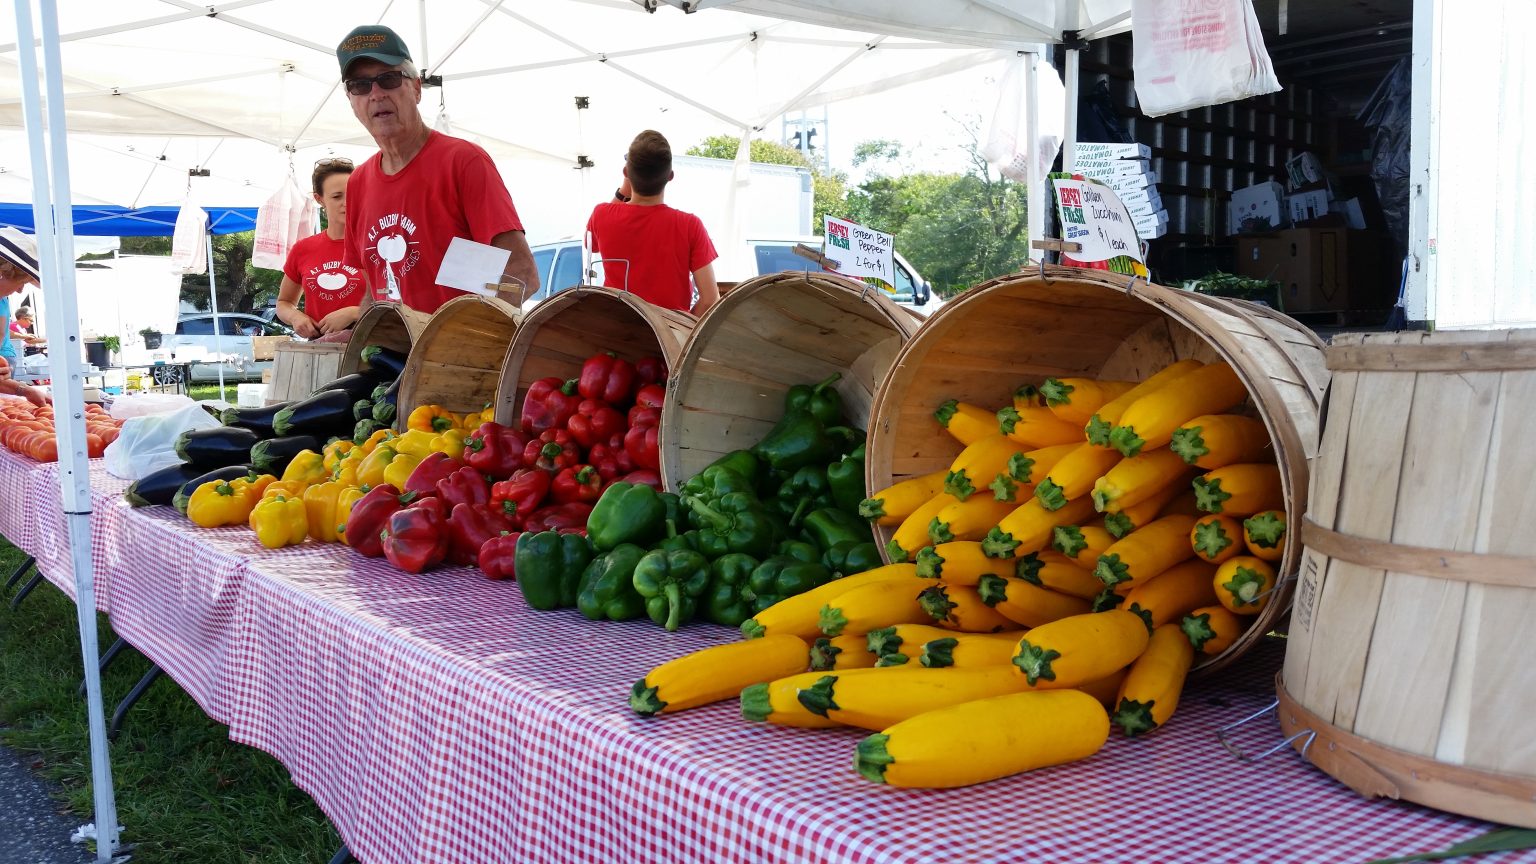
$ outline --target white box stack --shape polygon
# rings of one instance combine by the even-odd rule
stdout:
[[[1155,239],[1167,233],[1168,216],[1156,187],[1157,175],[1150,167],[1151,150],[1146,145],[1084,142],[1077,144],[1075,163],[1071,171],[1110,186],[1124,204],[1135,223],[1138,235],[1143,240]]]

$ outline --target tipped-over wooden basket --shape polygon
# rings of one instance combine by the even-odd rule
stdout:
[[[378,345],[407,356],[430,320],[430,315],[393,302],[378,302],[369,306],[354,324],[340,363],[339,374],[346,375],[365,370],[369,364],[361,358],[363,349],[371,345]]]
[[[412,410],[422,405],[435,404],[457,413],[479,411],[495,399],[501,376],[502,364],[522,316],[517,308],[501,299],[468,295],[453,299],[438,309],[419,336],[407,362],[400,389],[398,407],[401,428]]]

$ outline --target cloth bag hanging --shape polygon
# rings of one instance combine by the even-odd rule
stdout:
[[[258,208],[251,264],[256,267],[279,270],[283,269],[289,252],[298,241],[315,233],[314,207],[311,198],[300,190],[291,174],[268,199]]]
[[[1279,86],[1250,0],[1132,0],[1132,20],[1135,37],[1134,84],[1141,112],[1153,117],[1279,91]]]
[[[180,208],[173,233],[172,256],[172,267],[182,274],[201,274],[207,271],[207,260],[206,246],[209,217],[206,211],[196,206],[188,199]]]

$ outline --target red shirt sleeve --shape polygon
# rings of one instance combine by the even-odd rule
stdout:
[[[590,252],[597,253],[600,251],[599,244],[599,233],[597,227],[598,217],[604,204],[597,205],[589,216],[585,229],[586,234],[590,236]]]
[[[504,182],[488,154],[478,147],[470,147],[462,157],[458,172],[459,188],[465,216],[468,221],[472,240],[489,245],[496,236],[509,231],[524,229]]]
[[[696,216],[690,215],[691,223],[689,241],[689,273],[695,272],[717,259],[718,254],[701,220]]]
[[[282,270],[285,277],[302,286],[302,277],[297,259],[302,240],[293,245],[290,249],[286,257],[284,266]]]
[[[360,176],[363,172],[360,168],[350,176],[347,189],[348,204],[343,241],[343,263],[366,273],[365,260],[363,253],[363,231],[361,226],[362,214],[364,207],[363,198],[366,193],[366,181],[359,183]]]

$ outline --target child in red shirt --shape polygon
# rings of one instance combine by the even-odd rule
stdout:
[[[277,317],[306,339],[334,336],[339,339],[357,320],[365,291],[362,271],[343,263],[347,189],[353,165],[350,160],[337,158],[318,161],[312,175],[314,198],[324,207],[327,223],[326,231],[298,241],[290,251],[285,264],[277,304]],[[297,304],[301,291],[304,303],[302,311]]]

